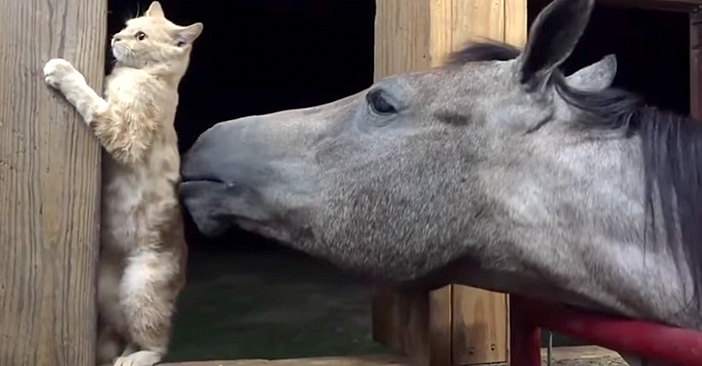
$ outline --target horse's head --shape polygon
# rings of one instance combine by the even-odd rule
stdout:
[[[185,203],[202,233],[216,236],[235,224],[333,260],[342,265],[397,280],[413,279],[465,255],[477,255],[488,245],[504,245],[504,249],[484,252],[496,259],[509,254],[507,246],[526,235],[550,235],[555,230],[577,229],[582,212],[610,206],[613,191],[621,194],[627,175],[612,177],[621,148],[616,133],[589,131],[576,122],[584,113],[566,101],[567,94],[600,91],[611,85],[617,64],[611,56],[564,79],[556,68],[571,54],[588,21],[594,0],[556,0],[539,15],[523,52],[501,45],[476,45],[454,55],[445,67],[387,78],[357,94],[326,105],[222,122],[201,135],[184,160],[182,191]],[[612,186],[603,190],[594,187],[596,179]],[[541,234],[530,229],[541,226]]]

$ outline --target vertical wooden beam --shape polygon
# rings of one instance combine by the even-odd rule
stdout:
[[[528,33],[528,0],[505,0],[505,29],[504,40],[505,42],[514,46],[522,48],[526,45]]]
[[[446,366],[506,362],[509,350],[508,301],[506,295],[463,286],[451,285],[429,293],[391,292],[376,293],[373,299],[373,326],[375,339],[410,356],[416,365]],[[375,78],[379,79],[389,75],[420,70],[441,65],[447,55],[472,40],[491,39],[521,46],[526,42],[527,5],[525,0],[376,0],[375,65]]]
[[[70,105],[44,84],[42,67],[51,57],[63,57],[76,65],[86,76],[88,83],[99,91],[103,80],[107,0],[0,0],[0,140],[0,365],[25,366],[92,366],[95,362],[96,309],[95,304],[95,273],[98,248],[100,177],[100,147]]]
[[[453,318],[452,327],[452,357],[455,365],[471,365],[491,363],[502,363],[507,362],[509,351],[509,332],[510,328],[508,296],[500,293],[485,291],[465,286],[453,285],[452,305]]]
[[[702,121],[702,12],[699,7],[690,13],[690,63],[690,113],[691,117]]]
[[[373,328],[374,338],[392,348],[403,352],[410,356],[417,366],[426,365],[442,366],[451,364],[451,285],[430,293],[418,292],[401,292],[389,291],[375,294],[373,300]],[[427,0],[377,0],[376,5],[375,48],[375,70],[374,75],[376,80],[390,75],[425,69],[438,65],[441,61],[436,57],[441,55],[435,41],[437,28],[433,21],[432,9],[436,9],[435,4]],[[451,39],[447,37],[448,32],[443,32],[444,44],[449,43]],[[444,28],[448,30],[449,24],[445,23]]]
[[[393,349],[401,352],[410,357],[413,366],[434,365],[451,365],[451,296],[452,286],[445,287],[428,293],[419,291],[388,291],[378,292],[374,294],[372,307],[373,311],[373,334],[375,339]]]

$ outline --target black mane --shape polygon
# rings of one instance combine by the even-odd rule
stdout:
[[[582,128],[621,130],[628,139],[634,136],[640,137],[645,175],[647,218],[655,225],[655,193],[659,193],[660,205],[657,209],[663,220],[662,226],[665,230],[666,242],[678,268],[683,273],[686,265],[691,272],[694,284],[693,299],[698,310],[702,310],[702,123],[688,117],[647,106],[639,96],[620,89],[610,88],[601,91],[589,92],[574,89],[567,85],[563,74],[558,71],[553,73],[551,81],[559,95],[570,105],[583,112],[580,122]],[[521,52],[517,48],[497,43],[482,43],[469,46],[449,57],[448,65],[460,65],[476,61],[503,61],[517,58]]]
[[[451,54],[447,60],[446,65],[457,66],[461,66],[469,62],[486,61],[507,61],[517,58],[522,51],[517,48],[503,43],[487,42],[477,43],[471,44],[458,51]]]

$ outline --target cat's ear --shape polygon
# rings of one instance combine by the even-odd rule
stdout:
[[[200,35],[203,29],[203,23],[198,22],[189,26],[183,27],[179,27],[176,33],[176,37],[178,46],[183,46],[188,44],[192,44]]]
[[[146,16],[151,17],[165,17],[165,15],[161,5],[158,1],[153,1],[147,10],[145,14]]]

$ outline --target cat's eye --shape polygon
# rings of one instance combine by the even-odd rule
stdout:
[[[147,38],[147,36],[144,32],[140,31],[136,33],[135,38],[140,41],[142,41]]]

